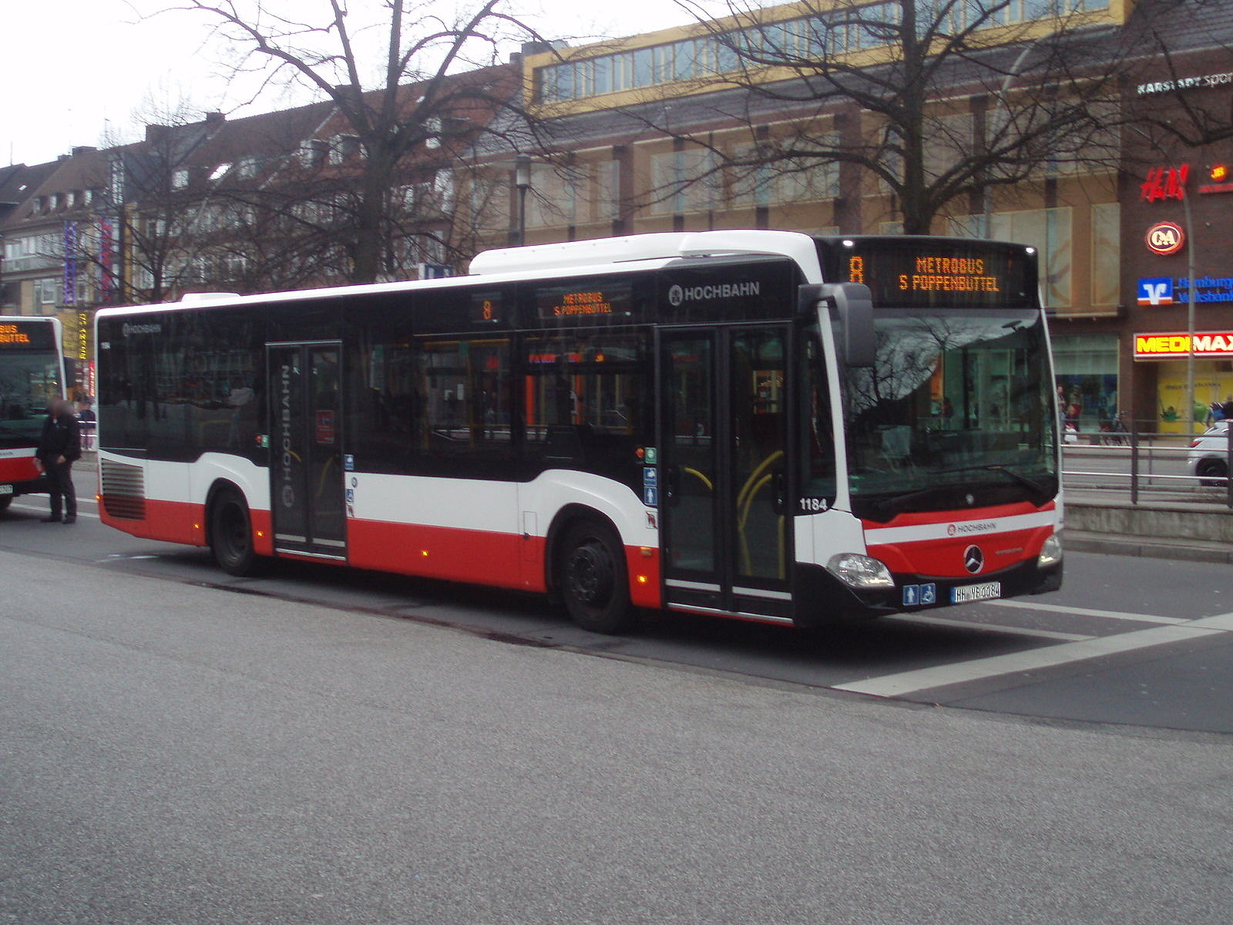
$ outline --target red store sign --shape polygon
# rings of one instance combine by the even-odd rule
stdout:
[[[1141,185],[1141,200],[1149,202],[1172,199],[1181,200],[1185,198],[1185,187],[1189,174],[1190,164],[1183,164],[1177,167],[1158,167],[1150,169],[1145,180]]]
[[[1141,186],[1140,201],[1153,202],[1167,200],[1184,200],[1187,183],[1190,177],[1191,164],[1182,164],[1175,167],[1157,167],[1149,170]],[[1202,195],[1233,192],[1233,171],[1227,163],[1218,163],[1206,168],[1207,178],[1211,182],[1200,182],[1196,191]]]

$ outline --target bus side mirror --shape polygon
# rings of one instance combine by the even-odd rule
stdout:
[[[869,288],[865,284],[851,283],[801,286],[799,302],[802,308],[807,311],[819,301],[826,301],[839,322],[835,329],[840,362],[849,367],[873,367],[876,343],[873,319],[872,298]]]

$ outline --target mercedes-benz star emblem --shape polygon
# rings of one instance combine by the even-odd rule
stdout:
[[[982,567],[984,558],[982,551],[978,546],[972,545],[967,548],[964,553],[964,564],[965,568],[969,573],[974,574],[979,573]]]

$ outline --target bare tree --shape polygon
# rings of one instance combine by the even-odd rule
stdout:
[[[289,76],[330,101],[358,150],[348,171],[337,171],[327,185],[331,213],[347,217],[333,222],[332,247],[346,259],[345,278],[353,282],[371,282],[391,273],[398,255],[389,242],[406,239],[408,226],[417,224],[407,210],[416,202],[403,191],[437,161],[448,161],[450,153],[471,143],[495,113],[516,104],[520,84],[515,70],[495,66],[499,45],[530,31],[501,9],[501,0],[488,0],[450,17],[439,4],[394,0],[354,10],[343,0],[306,0],[296,3],[273,0],[192,0],[168,9],[193,12],[211,19],[217,36],[240,53],[233,72],[261,71],[262,91]],[[299,183],[309,179],[304,173],[282,179]],[[380,69],[369,70],[369,60],[380,62]]]

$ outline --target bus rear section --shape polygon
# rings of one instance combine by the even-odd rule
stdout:
[[[0,510],[6,508],[17,495],[47,491],[46,480],[35,465],[34,456],[50,399],[62,395],[64,379],[60,322],[56,319],[19,316],[0,316]]]

